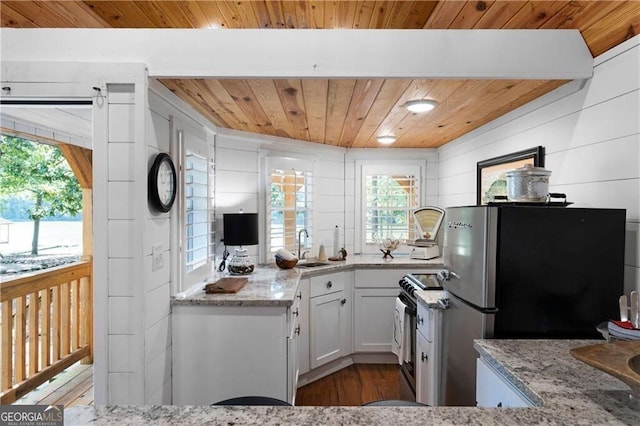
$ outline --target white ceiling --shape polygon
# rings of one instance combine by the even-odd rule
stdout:
[[[46,139],[51,139],[61,142],[69,142],[87,147],[91,147],[92,133],[92,111],[91,106],[84,105],[72,106],[38,105],[1,105],[0,110],[0,117],[3,129],[30,134]]]

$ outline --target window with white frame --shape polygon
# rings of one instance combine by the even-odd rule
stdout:
[[[398,239],[402,241],[415,239],[415,222],[412,212],[420,206],[421,190],[420,186],[421,176],[421,167],[416,165],[397,164],[399,165],[365,165],[361,166],[360,187],[360,230],[359,234],[361,253],[375,252],[379,249],[380,241],[387,238]]]
[[[208,159],[186,148],[185,157],[185,209],[186,213],[185,228],[185,272],[188,273],[207,263],[209,254],[208,195]]]
[[[180,175],[179,179],[182,183],[182,195],[180,199],[180,214],[178,218],[179,249],[180,254],[178,267],[179,291],[186,290],[207,278],[210,274],[215,250],[213,233],[214,203],[213,197],[214,191],[214,147],[204,129],[188,126],[184,123],[174,119],[173,123],[176,134],[180,163]]]
[[[268,220],[266,232],[267,240],[266,254],[269,256],[282,248],[297,254],[298,246],[298,235],[303,229],[307,231],[308,237],[302,235],[302,248],[310,249],[312,243],[313,205],[313,174],[310,164],[306,165],[307,170],[290,167],[285,167],[278,161],[271,158],[267,179],[268,183],[266,210]]]

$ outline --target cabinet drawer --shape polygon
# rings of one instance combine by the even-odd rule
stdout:
[[[335,273],[327,274],[310,278],[310,297],[314,297],[332,293],[344,290],[345,286],[346,276],[344,272],[339,272]]]
[[[425,306],[418,302],[417,307],[417,316],[416,321],[418,332],[423,335],[428,342],[433,342],[434,334],[434,318],[435,310],[426,308]]]

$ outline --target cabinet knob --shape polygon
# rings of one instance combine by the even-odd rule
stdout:
[[[301,300],[302,298],[302,294],[300,291],[299,293],[296,297]]]
[[[424,321],[423,317],[422,317],[419,315],[418,314],[416,318],[417,324],[422,324]]]
[[[422,362],[426,362],[424,361],[428,360],[428,355],[427,355],[423,352],[421,352],[421,358]]]
[[[340,303],[342,304],[340,305],[345,305],[345,304],[347,300],[346,299],[342,299]]]
[[[299,324],[295,329],[294,333],[297,335],[300,335],[301,328]]]
[[[294,312],[293,310],[293,314],[297,317],[299,316],[299,309],[297,308]]]
[[[326,287],[329,288],[333,287],[332,286],[332,282],[330,281],[329,281],[326,283]]]

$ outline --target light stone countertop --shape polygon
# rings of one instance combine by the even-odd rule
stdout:
[[[446,292],[443,290],[437,290],[428,290],[416,291],[415,295],[417,301],[428,308],[432,308],[441,309],[443,308],[439,302],[442,299],[446,297]]]
[[[442,268],[442,258],[427,260],[410,259],[407,255],[397,255],[392,259],[383,260],[382,255],[351,255],[344,261],[327,261],[328,265],[311,268],[296,268],[288,270],[281,270],[273,264],[256,267],[253,273],[248,275],[233,275],[215,272],[206,282],[214,282],[221,277],[245,277],[249,280],[239,292],[232,294],[204,294],[204,284],[200,284],[172,298],[171,305],[176,306],[199,305],[226,306],[292,306],[300,279],[311,276],[360,268],[373,269],[414,269],[418,271],[423,271]],[[402,277],[400,272],[398,280]]]
[[[629,388],[622,382],[573,358],[569,352],[569,348],[604,342],[588,340],[477,340],[475,346],[478,353],[539,406],[528,408],[425,407],[224,407],[202,406],[77,406],[65,410],[65,425],[123,425],[127,424],[180,425],[270,425],[274,424],[291,425],[389,425],[393,424],[414,425],[437,424],[462,425],[530,425],[535,424],[640,425],[640,400],[629,398]]]
[[[504,410],[521,424],[555,423],[560,424],[621,424],[636,425],[640,424],[640,399],[630,397],[630,388],[621,381],[574,358],[569,352],[571,348],[606,342],[602,340],[487,340],[476,340],[474,346],[482,358],[502,374],[539,407],[524,409],[510,408]]]

